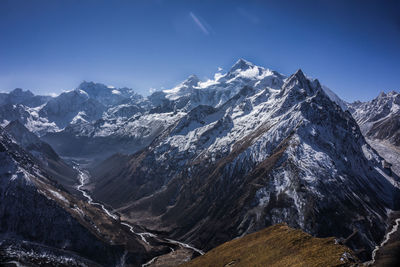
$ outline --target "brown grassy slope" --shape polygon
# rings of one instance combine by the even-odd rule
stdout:
[[[309,267],[316,266],[351,266],[355,264],[355,258],[350,249],[342,245],[336,244],[333,237],[327,238],[315,238],[308,234],[300,230],[293,229],[284,224],[278,224],[262,230],[225,243],[213,249],[204,255],[197,258],[180,266],[183,267],[200,267],[211,266],[215,267],[232,266],[297,266],[305,266]]]

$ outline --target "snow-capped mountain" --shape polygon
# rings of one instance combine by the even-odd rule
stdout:
[[[187,80],[172,89],[163,91],[166,99],[176,101],[176,108],[183,109],[188,111],[199,105],[207,105],[216,107],[221,105],[239,92],[244,85],[258,89],[269,87],[277,89],[281,87],[285,78],[285,76],[274,71],[257,66],[243,59],[239,59],[226,74],[216,73],[212,79],[202,82],[194,75],[190,76]]]
[[[49,96],[43,96],[39,95],[35,96],[30,90],[25,91],[20,88],[15,89],[9,93],[0,93],[0,105],[7,104],[22,104],[28,107],[36,107],[41,105],[47,102],[51,97]]]
[[[90,118],[84,118],[79,115],[73,118],[65,116],[68,112],[59,112],[65,123],[71,122],[61,131],[53,131],[42,138],[51,144],[59,153],[71,156],[86,156],[96,154],[104,157],[118,152],[127,153],[133,153],[150,144],[159,133],[166,129],[188,112],[200,105],[219,107],[236,94],[245,86],[250,87],[257,91],[267,87],[277,90],[281,87],[287,77],[275,71],[254,65],[246,60],[239,59],[226,74],[218,72],[214,75],[214,79],[200,81],[194,74],[172,89],[156,92],[146,98],[141,97],[129,89],[118,89],[120,93],[112,93],[111,88],[104,85],[91,83],[82,83],[77,90],[87,93],[89,98],[102,103],[109,109],[100,109],[103,114],[98,113]],[[103,100],[115,95],[120,96],[129,96],[130,101],[115,98],[114,102]],[[329,97],[343,107],[343,102],[330,90]],[[117,103],[120,100],[119,104],[113,106],[109,103]],[[87,115],[87,111],[79,114]],[[93,93],[94,90],[103,93]],[[56,101],[64,104],[64,101]]]
[[[65,92],[56,97],[42,96],[35,96],[29,91],[24,91],[20,89],[16,89],[7,94],[0,94],[0,123],[3,127],[11,121],[18,120],[26,126],[31,131],[41,136],[47,133],[60,131],[69,125],[92,122],[102,118],[103,114],[110,108],[112,108],[107,114],[114,113],[118,116],[129,115],[135,110],[134,106],[143,101],[143,97],[132,90],[128,88],[116,88],[99,83],[87,82],[83,82],[74,90]]]
[[[387,140],[396,146],[400,147],[400,93],[393,91],[386,94],[382,91],[377,98],[367,102],[360,102],[358,101],[351,104],[349,106],[354,118],[355,118],[364,134],[369,138],[383,140]]]
[[[366,142],[355,120],[328,97],[317,80],[308,80],[300,69],[288,78],[275,82],[277,75],[272,73],[263,86],[244,86],[225,103],[212,102],[215,106],[198,105],[176,121],[164,131],[145,149],[129,157],[117,155],[102,163],[92,171],[95,180],[93,193],[96,198],[108,203],[125,215],[155,229],[166,231],[176,238],[182,239],[204,249],[209,249],[220,243],[273,224],[284,222],[317,236],[336,236],[347,240],[347,244],[360,253],[360,257],[369,258],[368,254],[382,238],[386,228],[388,210],[395,208],[393,201],[398,191],[398,176],[388,175],[380,163],[382,159]],[[245,71],[259,69],[240,60],[227,75],[225,79],[239,79],[231,75],[239,69]],[[169,98],[178,101],[183,97],[178,90],[164,92]],[[190,86],[184,86],[185,93]]]
[[[145,98],[128,88],[116,88],[102,84],[90,82],[83,82],[74,90],[65,92],[54,98],[47,97],[45,102],[40,102],[41,105],[26,105],[27,99],[35,98],[31,92],[17,89],[8,94],[1,95],[4,100],[0,106],[0,121],[2,126],[6,126],[10,121],[19,120],[29,130],[43,138],[48,143],[61,155],[90,157],[96,155],[104,158],[114,153],[133,153],[150,144],[158,134],[169,127],[185,114],[200,105],[219,107],[236,94],[246,85],[259,91],[267,87],[278,90],[283,84],[287,77],[275,71],[258,66],[243,59],[239,59],[227,73],[216,72],[213,79],[202,81],[193,75],[172,89],[156,92]],[[343,107],[342,101],[332,92],[326,88],[331,99]]]
[[[77,90],[81,90],[87,93],[90,98],[96,100],[103,105],[107,107],[114,106],[125,103],[134,103],[139,102],[144,99],[142,96],[136,93],[132,89],[124,87],[125,88],[116,88],[112,86],[107,86],[103,84],[91,82],[83,82],[78,86]]]
[[[39,116],[42,117],[47,118],[49,122],[53,122],[57,125],[58,129],[62,129],[68,125],[83,122],[92,121],[101,118],[102,113],[106,110],[105,106],[93,98],[89,97],[89,94],[82,90],[76,88],[76,90],[65,92],[47,102],[39,111]]]
[[[349,105],[349,110],[359,125],[362,132],[369,142],[388,163],[392,164],[392,169],[400,176],[400,93],[393,91],[386,94],[385,92],[380,93],[378,97],[370,101],[364,102],[357,101]]]

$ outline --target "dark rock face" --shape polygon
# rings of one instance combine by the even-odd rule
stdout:
[[[96,198],[108,203],[128,216],[142,221],[145,226],[167,231],[175,237],[195,244],[201,248],[208,249],[228,240],[273,224],[284,222],[318,236],[336,236],[345,239],[348,245],[359,252],[361,258],[369,258],[368,254],[381,239],[386,228],[386,208],[394,208],[393,199],[397,190],[383,173],[380,157],[366,142],[352,116],[330,100],[317,81],[309,80],[299,71],[287,79],[280,90],[270,89],[256,90],[246,87],[224,104],[216,108],[200,106],[187,114],[161,134],[146,148],[129,157],[113,157],[92,171],[96,179],[93,193]]]

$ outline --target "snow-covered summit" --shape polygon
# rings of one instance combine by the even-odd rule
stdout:
[[[257,66],[250,62],[240,58],[227,73],[222,73],[219,71],[215,73],[213,78],[205,81],[201,81],[194,75],[192,75],[186,80],[177,86],[171,89],[163,91],[166,99],[175,101],[179,99],[181,106],[185,106],[184,110],[189,110],[199,105],[208,105],[216,107],[221,105],[240,91],[245,86],[253,87],[258,90],[268,87],[275,89],[279,89],[282,85],[286,76],[274,71]],[[159,100],[160,94],[158,91],[157,95]]]
[[[200,81],[198,77],[195,75],[190,75],[188,78],[177,86],[169,90],[164,90],[163,92],[165,93],[167,98],[171,100],[175,100],[181,97],[192,93],[195,87],[196,88],[197,87]]]
[[[216,72],[213,78],[205,81],[200,80],[194,75],[189,76],[188,79],[171,89],[163,91],[163,95],[159,92],[154,94],[149,98],[157,98],[157,104],[161,102],[160,98],[164,97],[169,100],[176,101],[180,101],[181,106],[185,106],[185,110],[189,110],[199,105],[208,105],[216,107],[221,105],[240,91],[245,86],[251,87],[257,90],[261,90],[268,88],[280,90],[285,81],[288,77],[276,71],[256,65],[244,59],[239,59],[226,73]],[[321,86],[332,101],[336,102],[343,110],[346,110],[346,103],[342,100],[326,86]],[[306,79],[305,74],[299,69],[295,74],[304,77],[301,79]],[[182,101],[187,104],[182,105]]]
[[[81,90],[87,93],[89,97],[94,99],[106,106],[114,106],[118,104],[134,101],[141,100],[142,96],[138,94],[132,89],[124,87],[122,88],[116,88],[112,86],[108,86],[101,83],[88,82],[84,81],[78,86],[77,90]]]
[[[255,66],[254,64],[242,58],[240,58],[231,68],[229,72],[234,72],[238,70],[242,71],[246,70]]]

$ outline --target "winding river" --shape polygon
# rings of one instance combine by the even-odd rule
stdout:
[[[395,220],[395,223],[392,228],[385,236],[383,240],[379,246],[376,246],[372,253],[372,260],[366,263],[367,265],[371,265],[375,263],[375,260],[376,254],[380,248],[384,246],[390,239],[391,235],[397,231],[400,223],[400,218],[399,218]]]
[[[73,161],[73,167],[78,173],[78,181],[79,183],[76,187],[77,190],[82,193],[82,194],[87,200],[90,205],[98,206],[110,217],[115,220],[117,220],[118,216],[114,214],[106,208],[102,203],[94,202],[92,198],[89,194],[83,187],[89,183],[90,177],[88,173],[82,170],[79,164]],[[158,237],[154,234],[149,232],[142,232],[140,233],[135,231],[133,226],[126,222],[121,222],[122,225],[127,226],[132,233],[140,237],[142,241],[149,245],[150,244],[146,237],[154,237],[152,238]],[[188,244],[174,240],[165,238],[166,241],[172,244],[178,245],[184,248],[192,250],[200,254],[200,255],[204,255],[203,251],[192,246]],[[150,266],[159,256],[152,258],[152,259],[146,263],[142,264],[142,267]],[[171,252],[174,252],[174,249],[170,246]],[[123,259],[125,259],[126,255],[124,252]],[[125,264],[120,264],[123,266]]]

